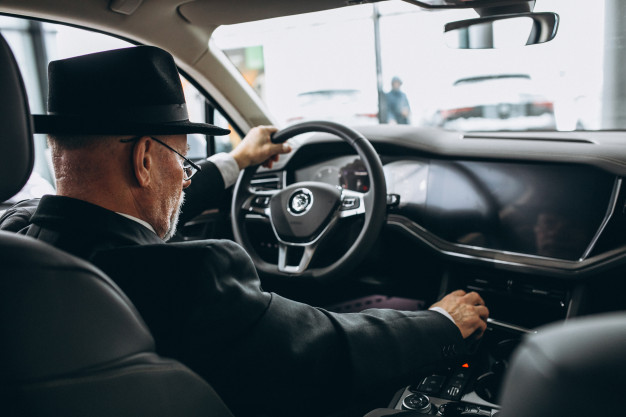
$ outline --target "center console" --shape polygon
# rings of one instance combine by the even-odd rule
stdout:
[[[397,392],[389,407],[398,410],[411,410],[426,415],[453,416],[497,416],[499,412],[497,401],[503,378],[511,355],[525,334],[534,332],[531,330],[490,319],[487,330],[472,354],[460,363],[439,368],[417,378],[415,383]]]

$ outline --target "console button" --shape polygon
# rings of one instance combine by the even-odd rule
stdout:
[[[428,414],[432,407],[429,397],[423,394],[417,393],[419,394],[412,394],[404,398],[402,405],[402,409],[414,410],[422,414]]]
[[[437,415],[441,416],[456,417],[461,416],[465,410],[465,406],[461,403],[450,402],[442,405],[438,408]]]
[[[452,379],[464,380],[464,381],[468,380],[470,375],[470,371],[467,369],[463,369],[463,368],[458,370],[452,375]]]
[[[451,378],[448,385],[460,386],[461,387],[465,384],[466,380],[467,379],[463,379],[456,377],[457,378],[453,377],[454,378]]]
[[[442,375],[433,375],[425,378],[424,379],[417,389],[419,391],[431,394],[437,394],[440,392],[443,385],[445,383],[446,377]]]
[[[445,386],[442,396],[444,399],[458,400],[462,397],[464,388],[469,379],[470,373],[469,369],[457,369],[452,375]]]
[[[462,390],[463,386],[462,385],[458,385],[448,384],[444,391],[441,398],[453,400],[458,400],[461,398],[462,394]]]

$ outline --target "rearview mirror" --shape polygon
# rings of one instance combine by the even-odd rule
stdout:
[[[555,13],[543,12],[545,13],[528,13],[491,16],[447,23],[444,29],[446,43],[449,47],[459,49],[482,49],[503,48],[538,44],[550,41],[556,36],[559,20],[559,16]]]

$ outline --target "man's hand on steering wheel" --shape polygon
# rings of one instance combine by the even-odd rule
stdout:
[[[291,147],[286,143],[280,143],[276,144],[271,142],[271,135],[279,130],[272,126],[257,126],[250,130],[239,145],[233,149],[230,153],[237,163],[240,169],[245,169],[249,167],[261,164],[267,168],[271,168],[274,162],[278,161],[279,155],[291,152]]]

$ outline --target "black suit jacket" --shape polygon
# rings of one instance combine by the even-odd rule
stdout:
[[[207,160],[198,163],[201,167],[201,171],[197,172],[190,186],[184,190],[185,196],[185,202],[179,218],[179,224],[183,225],[206,209],[217,207],[223,202],[225,195],[224,181],[216,165]],[[39,198],[19,202],[8,209],[0,217],[0,230],[4,230],[14,232],[18,232],[29,225],[32,217],[39,203]]]
[[[352,397],[366,397],[380,389],[414,383],[419,369],[463,352],[464,344],[459,331],[448,319],[436,312],[404,312],[389,310],[371,310],[356,314],[337,314],[286,299],[278,295],[262,291],[254,265],[246,252],[233,242],[213,240],[167,244],[142,225],[108,210],[79,200],[56,196],[44,196],[29,224],[22,232],[91,261],[116,281],[137,307],[155,337],[158,354],[179,359],[209,381],[238,416],[265,412],[271,415],[305,415],[332,410],[346,403]]]

